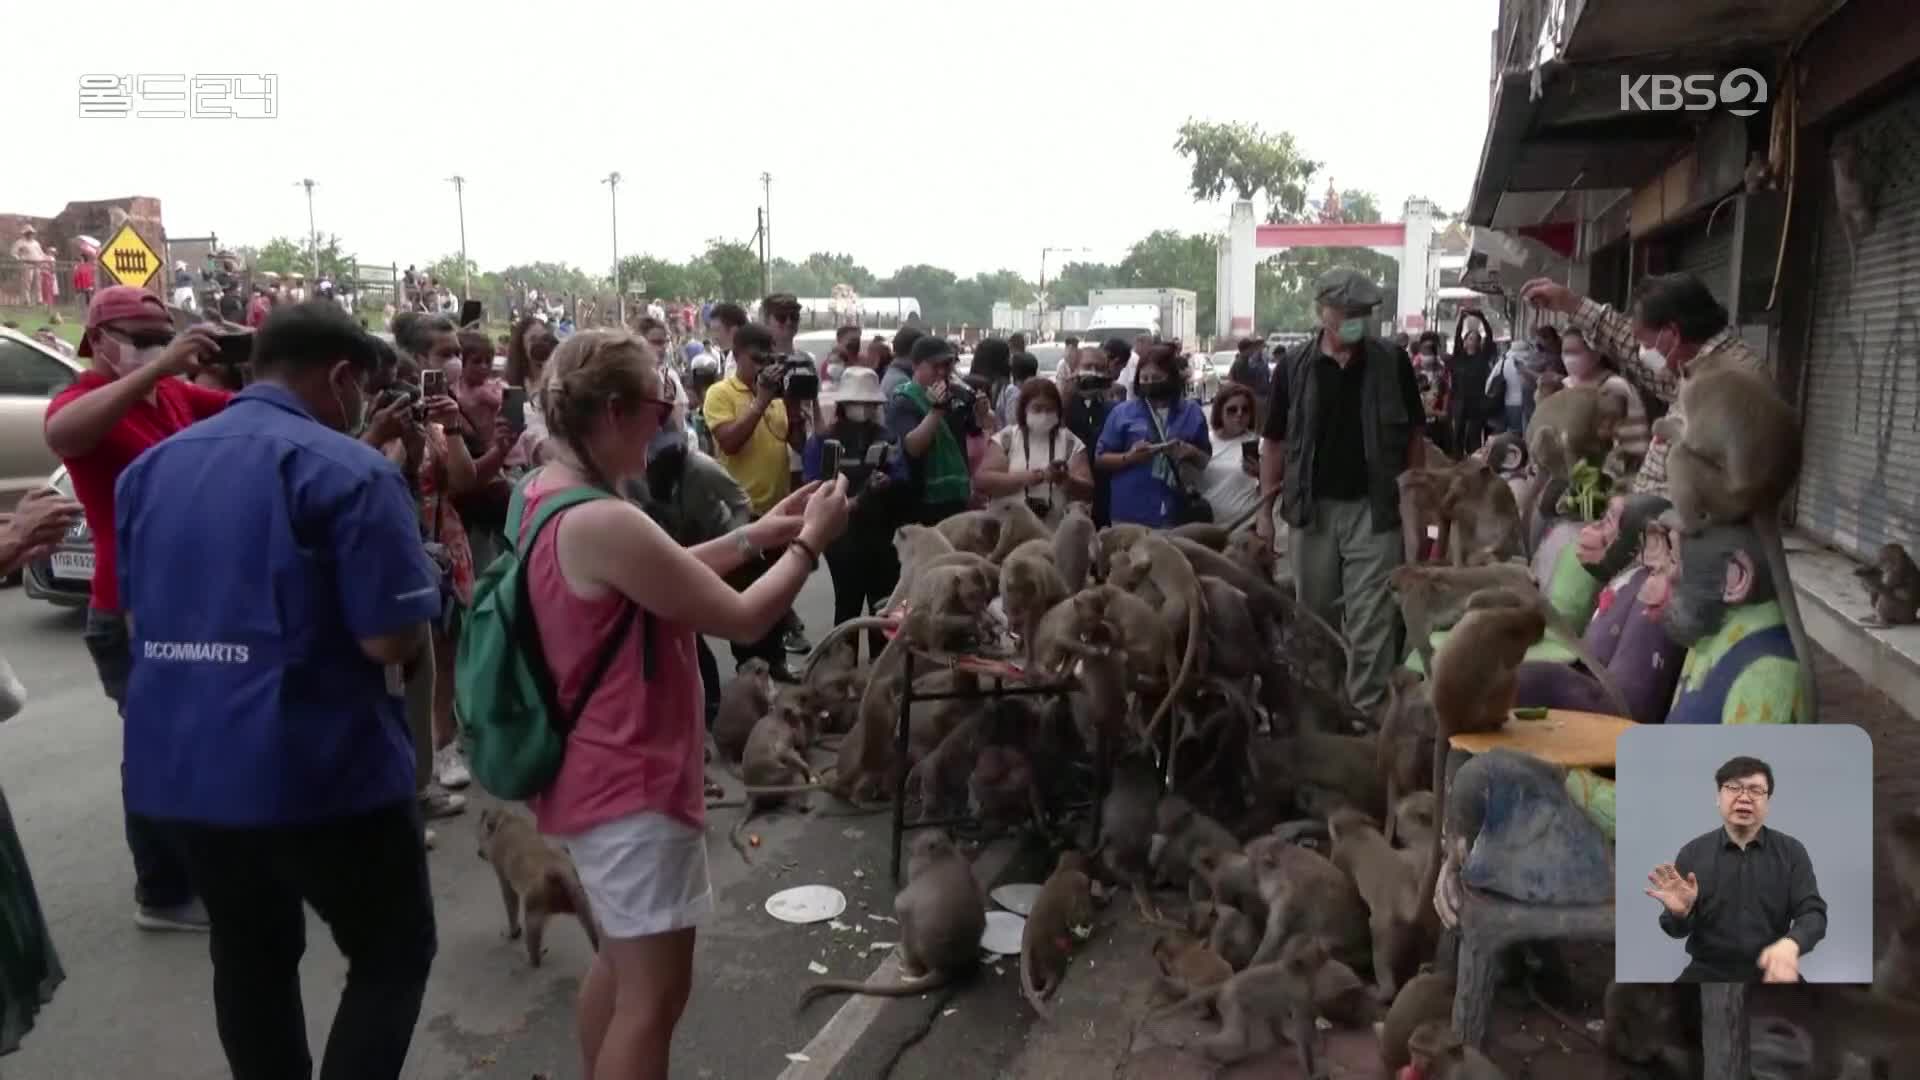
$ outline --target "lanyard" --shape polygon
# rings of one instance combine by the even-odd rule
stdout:
[[[1047,461],[1050,468],[1056,459],[1055,450],[1059,428],[1057,422],[1055,428],[1049,432],[1048,439]],[[1022,439],[1024,467],[1031,468],[1031,454],[1028,430],[1023,425],[1020,430]],[[1051,470],[1049,467],[1047,484],[1047,500],[1050,506],[1053,499],[1053,483]],[[1024,491],[1030,491],[1032,486],[1028,484]]]

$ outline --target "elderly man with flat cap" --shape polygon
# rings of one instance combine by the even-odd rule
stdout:
[[[1397,478],[1403,470],[1424,465],[1423,410],[1413,368],[1396,348],[1368,332],[1383,297],[1381,289],[1358,270],[1340,268],[1322,277],[1316,292],[1319,333],[1275,363],[1262,441],[1261,468],[1262,511],[1254,517],[1260,534],[1271,541],[1281,520],[1289,526],[1289,551],[1300,602],[1341,629],[1351,646],[1347,691],[1353,706],[1369,711],[1386,697],[1390,673],[1398,660],[1400,618],[1388,586],[1388,575],[1404,559]]]

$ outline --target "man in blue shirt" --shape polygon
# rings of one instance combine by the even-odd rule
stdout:
[[[379,355],[371,339],[336,304],[314,301],[277,309],[257,333],[253,382],[224,412],[144,452],[123,474],[117,487],[115,531],[123,557],[117,572],[134,656],[125,709],[127,805],[173,830],[210,919],[217,1025],[235,1080],[275,1080],[312,1075],[297,974],[308,902],[328,924],[350,967],[320,1076],[385,1080],[400,1075],[437,943],[400,671],[419,656],[428,622],[441,612],[437,575],[423,550],[414,506],[400,471],[379,452],[347,435],[362,420]]]

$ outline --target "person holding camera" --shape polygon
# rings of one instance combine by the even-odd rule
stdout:
[[[836,474],[847,477],[852,506],[846,531],[823,554],[834,586],[835,625],[860,616],[884,602],[898,583],[900,569],[892,538],[900,513],[896,495],[907,486],[905,459],[879,418],[883,399],[877,373],[864,367],[850,366],[842,371],[833,424],[809,439],[803,452],[804,480],[830,482]],[[868,631],[869,655],[877,657],[885,642],[879,631]]]
[[[715,444],[718,460],[745,490],[756,519],[771,511],[789,492],[792,479],[788,453],[805,447],[806,424],[798,402],[784,399],[786,368],[773,360],[774,339],[765,327],[750,324],[739,327],[733,334],[734,373],[709,388],[702,410]],[[732,644],[736,664],[751,658],[765,659],[778,680],[796,681],[785,660],[784,627],[776,626],[762,640]],[[762,558],[749,563],[739,574],[739,588],[752,583],[770,564]]]
[[[1120,403],[1109,415],[1096,444],[1097,465],[1112,476],[1111,516],[1114,523],[1130,523],[1159,528],[1212,520],[1211,510],[1192,479],[1212,460],[1207,417],[1199,403],[1181,397],[1184,376],[1177,346],[1170,343],[1149,345],[1135,376],[1132,399]]]
[[[155,294],[131,286],[111,286],[94,294],[78,353],[92,364],[48,404],[44,429],[45,444],[63,462],[93,538],[95,565],[83,638],[108,698],[126,716],[128,676],[133,660],[118,588],[118,549],[114,530],[116,484],[124,470],[143,453],[170,436],[220,412],[232,398],[228,392],[197,386],[188,379],[219,356],[219,341],[212,327],[199,324],[177,334],[167,309]],[[164,829],[126,805],[126,836],[135,867],[135,924],[143,929],[205,931],[208,922],[188,879],[184,863]]]
[[[899,443],[907,460],[909,493],[905,498],[904,519],[929,527],[968,509],[972,491],[965,445],[972,423],[971,392],[955,386],[950,377],[957,352],[951,342],[937,335],[925,335],[914,340],[911,351],[913,378],[900,383],[886,404],[885,423],[890,435]]]
[[[1085,445],[1075,433],[1063,427],[1064,400],[1053,380],[1033,376],[1020,385],[1011,423],[991,437],[985,459],[973,478],[976,486],[998,504],[1022,501],[1048,526],[1058,525],[1069,501],[1089,499],[1093,492],[1093,480]]]

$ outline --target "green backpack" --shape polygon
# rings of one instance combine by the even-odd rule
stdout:
[[[596,658],[580,701],[563,711],[544,652],[530,597],[526,559],[544,528],[561,510],[614,495],[585,485],[546,494],[528,529],[522,531],[525,480],[513,490],[507,510],[506,537],[517,540],[491,562],[477,580],[458,642],[454,682],[456,703],[471,773],[485,790],[505,800],[523,800],[548,789],[558,774],[569,735],[631,631],[639,607],[630,602]]]

